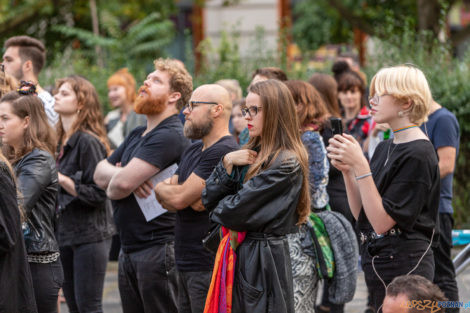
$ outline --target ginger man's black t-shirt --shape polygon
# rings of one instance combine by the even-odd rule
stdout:
[[[107,160],[114,165],[120,162],[122,167],[126,166],[134,157],[149,163],[162,170],[175,163],[179,163],[181,155],[191,142],[183,135],[183,126],[177,115],[172,115],[164,120],[144,136],[141,136],[147,128],[144,126],[135,128],[124,141]],[[168,212],[159,216],[148,222],[146,220],[135,198],[134,194],[130,194],[129,196],[123,199],[113,201],[114,213],[114,219],[120,235],[121,245],[124,252],[128,253],[145,249],[157,244],[169,242],[174,240],[174,233],[175,213]]]

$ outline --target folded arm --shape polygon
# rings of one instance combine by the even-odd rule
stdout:
[[[177,176],[169,182],[162,182],[156,185],[155,189],[156,196],[160,203],[166,208],[177,210],[181,210],[189,206],[193,206],[197,211],[201,210],[198,199],[200,201],[202,191],[205,186],[205,181],[193,172],[182,185],[177,184]]]
[[[109,198],[113,200],[117,200],[125,198],[128,196],[141,185],[153,176],[159,172],[159,168],[149,163],[138,158],[134,157],[127,165],[120,170],[114,173],[107,187],[106,193]]]

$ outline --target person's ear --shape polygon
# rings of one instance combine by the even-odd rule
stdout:
[[[413,103],[411,99],[407,99],[407,100],[403,102],[401,106],[403,111],[407,111],[412,108],[412,103]]]
[[[34,72],[33,64],[31,60],[27,60],[27,61],[23,63],[22,68],[23,72],[26,73],[30,72]]]
[[[180,99],[181,99],[182,96],[180,92],[174,92],[170,93],[170,94],[168,98],[168,103],[175,103]]]
[[[219,104],[218,104],[214,106],[213,105],[213,110],[212,110],[214,117],[217,117],[224,113],[224,109],[223,105]]]
[[[27,129],[29,127],[30,121],[30,116],[26,116],[23,120],[23,129]]]

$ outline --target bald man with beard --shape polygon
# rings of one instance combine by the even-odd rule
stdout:
[[[229,132],[228,127],[232,106],[230,95],[224,88],[218,85],[202,85],[194,91],[188,105],[183,112],[185,116],[184,135],[188,138],[201,140],[192,144],[183,154],[176,174],[168,181],[157,184],[155,190],[158,201],[168,210],[177,211],[175,230],[175,257],[178,276],[178,308],[180,313],[202,313],[210,283],[214,261],[214,255],[203,247],[202,240],[207,234],[211,226],[208,213],[201,204],[201,194],[205,185],[205,181],[210,175],[215,167],[225,154],[238,149],[238,144],[234,138]]]

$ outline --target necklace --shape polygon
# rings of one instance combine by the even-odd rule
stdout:
[[[405,130],[413,128],[418,127],[417,125],[409,125],[411,126],[401,127],[403,128],[394,129],[393,132],[394,134]]]
[[[397,146],[398,145],[393,146],[395,147],[393,148],[391,154],[390,152],[390,148],[392,144],[392,140],[391,140],[389,145],[388,148],[387,157],[385,163],[384,162],[384,167],[386,166],[390,157],[393,153],[395,149]]]

